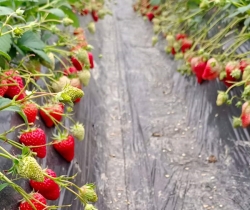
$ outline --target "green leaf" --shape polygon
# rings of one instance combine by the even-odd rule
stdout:
[[[0,50],[0,55],[4,56],[9,62],[11,59],[11,57],[6,53]]]
[[[244,24],[246,27],[249,26],[250,22],[250,17],[248,17],[244,22]]]
[[[10,34],[6,34],[2,36],[0,36],[0,49],[1,53],[0,54],[7,58],[9,61],[10,57],[7,54],[8,51],[10,50],[12,41],[11,39],[11,35]],[[4,27],[2,30],[3,33],[8,31],[7,30],[5,27]],[[1,22],[0,27],[2,27],[2,23]]]
[[[31,50],[40,57],[44,60],[51,64],[51,60],[50,59],[44,51],[40,50],[32,49],[31,47],[30,51]]]
[[[150,0],[150,4],[153,5],[159,5],[161,2],[161,0]]]
[[[36,49],[40,50],[44,49],[45,45],[46,46],[44,42],[42,42],[40,38],[35,33],[31,31],[28,31],[24,33],[20,39],[19,38],[17,44],[21,49],[25,48],[23,49]]]
[[[7,98],[1,97],[0,98],[0,109],[1,111],[1,107],[5,106],[6,105],[11,103],[13,101]]]
[[[46,10],[46,12],[50,13],[60,18],[64,18],[65,16],[64,10],[63,12],[61,9],[55,8],[51,8],[53,9]]]
[[[249,5],[237,8],[239,9],[237,10],[241,13],[244,13],[250,9],[250,3]]]
[[[0,6],[0,16],[12,14],[10,13],[14,13],[14,12],[11,8],[2,6]]]
[[[61,8],[68,17],[73,20],[74,23],[72,25],[75,27],[79,27],[80,25],[78,17],[75,13],[73,13],[72,9],[69,8],[65,6],[61,7]]]
[[[9,185],[8,183],[2,183],[4,184],[0,184],[0,191],[1,191]]]

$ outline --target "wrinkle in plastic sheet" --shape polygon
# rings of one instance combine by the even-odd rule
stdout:
[[[75,118],[84,122],[86,131],[85,143],[78,143],[76,147],[76,158],[70,165],[66,162],[50,148],[46,159],[39,161],[44,167],[48,166],[56,170],[57,174],[65,174],[72,175],[79,172],[75,182],[79,185],[89,182],[96,182],[99,198],[97,205],[99,210],[119,209],[124,210],[201,210],[205,209],[246,210],[250,208],[249,198],[250,194],[249,177],[249,130],[243,129],[232,129],[231,116],[240,114],[240,110],[230,106],[217,107],[215,103],[218,90],[226,89],[221,82],[215,81],[198,85],[193,78],[185,78],[176,72],[176,62],[164,53],[162,47],[151,47],[152,28],[149,23],[145,22],[132,11],[132,0],[125,0],[112,7],[113,15],[97,23],[97,32],[93,37],[92,43],[95,48],[95,68],[92,72],[92,77],[89,87],[84,89],[85,95],[81,103],[76,105],[76,113]],[[11,189],[7,188],[1,192],[2,198],[0,202],[4,209],[16,209],[16,202],[18,197]],[[5,130],[21,121],[17,116],[2,112],[0,118],[1,130]],[[62,191],[61,198],[52,204],[69,204],[75,197],[67,192]],[[64,209],[84,209],[78,201],[74,201],[72,206]],[[219,160],[215,163],[208,163],[207,157],[213,155]],[[1,169],[5,169],[10,166],[9,162],[2,160]],[[28,190],[28,183],[19,183]],[[3,144],[10,152],[14,149]],[[103,54],[103,58],[98,59],[99,54]],[[16,132],[10,138],[16,138]],[[48,136],[51,131],[47,130]]]

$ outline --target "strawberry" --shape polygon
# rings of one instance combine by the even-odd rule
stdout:
[[[0,96],[3,97],[7,91],[8,90],[7,81],[3,79],[2,78],[0,85],[1,83],[0,90]]]
[[[154,11],[158,9],[159,7],[160,6],[156,5],[152,7],[154,8],[153,9]]]
[[[87,26],[88,29],[91,34],[94,34],[96,31],[95,23],[94,22],[90,22]]]
[[[187,36],[186,34],[178,33],[180,34],[176,34],[176,39],[177,41],[188,37]]]
[[[73,75],[71,74],[76,74],[77,73],[77,69],[76,68],[72,66],[73,67],[69,67],[69,68],[64,70],[63,74],[66,76]]]
[[[84,34],[84,32],[83,28],[79,27],[80,28],[76,28],[73,33],[74,35],[83,34]]]
[[[89,52],[88,51],[88,55],[90,66],[90,68],[93,69],[94,67],[94,61],[93,54]]]
[[[82,70],[83,69],[83,65],[81,63],[76,57],[72,56],[71,59],[71,61],[74,66],[77,70]]]
[[[84,92],[80,89],[78,87],[74,87],[70,85],[68,85],[63,89],[63,93],[65,93],[69,96],[70,96],[72,102],[74,102],[76,99],[81,98],[84,96]]]
[[[242,61],[241,59],[239,66],[240,64],[239,69],[243,72],[245,68],[249,65],[250,65],[250,60],[249,59],[247,60],[248,59],[243,59]]]
[[[56,81],[52,82],[51,86],[54,91],[57,92],[63,91],[61,90],[68,84],[70,84],[70,79],[66,76],[62,76]]]
[[[70,84],[72,86],[77,88],[81,90],[82,88],[82,86],[79,78],[78,77],[76,78],[72,78]],[[78,98],[74,101],[75,103],[80,102],[81,98]]]
[[[79,48],[81,49],[79,49],[75,51],[74,50],[74,55],[75,53],[76,57],[83,66],[85,65],[86,66],[90,66],[90,59],[88,53],[85,49]]]
[[[31,196],[30,201],[34,206],[36,210],[45,210],[46,208],[46,199],[39,193],[34,193],[30,194]],[[34,210],[34,208],[30,205],[28,201],[22,201],[19,206],[19,210]]]
[[[19,162],[14,164],[17,164],[16,167],[18,173],[21,177],[34,180],[39,182],[43,182],[44,181],[44,177],[43,172],[41,166],[37,163],[36,159],[30,156],[23,156],[17,161]]]
[[[63,109],[62,105],[58,104],[48,104],[44,106],[40,110],[40,114],[47,127],[51,127],[55,125],[56,124],[61,121],[63,113]]]
[[[91,14],[94,21],[97,22],[99,18],[98,15],[97,11],[93,10]]]
[[[64,133],[59,133],[58,135],[54,135],[53,140],[53,146],[58,153],[62,156],[63,156],[63,158],[69,162],[73,160],[74,156],[74,145],[75,145],[73,136],[68,134],[67,132],[62,132]]]
[[[87,184],[85,185],[80,188],[82,190],[79,190],[79,194],[83,199],[88,201],[91,202],[97,202],[98,198],[98,197],[95,191],[95,185],[93,184]]]
[[[182,53],[184,53],[192,47],[192,41],[186,38],[182,38],[184,39],[181,39],[181,49]]]
[[[171,54],[174,55],[176,54],[175,48],[173,46],[171,49]]]
[[[154,15],[152,12],[148,12],[150,13],[147,13],[147,17],[150,22],[152,21],[155,16]]]
[[[58,184],[54,181],[51,179],[47,177],[45,177],[43,182],[39,182],[32,180],[30,180],[30,184],[33,189],[43,195],[46,199],[51,200],[56,200],[59,198],[60,194],[60,188]],[[52,170],[50,169],[46,169],[46,174],[47,174],[51,177],[56,177],[56,173]]]
[[[196,75],[197,81],[200,85],[201,84],[203,80],[202,77],[205,68],[207,63],[204,58],[200,57],[193,57],[191,60],[191,68],[195,75]]]
[[[82,124],[78,122],[76,124],[70,127],[70,130],[73,136],[79,140],[82,141],[84,138],[85,134],[85,130],[83,124]]]
[[[88,70],[82,70],[84,71],[79,71],[78,74],[80,81],[84,86],[88,86],[91,76],[90,71]]]
[[[30,147],[32,151],[37,153],[37,157],[42,158],[44,158],[46,155],[46,145],[45,147],[46,141],[46,136],[44,131],[40,128],[39,128],[33,127],[35,128],[30,128],[24,131],[22,131],[20,137],[19,135],[20,142],[26,146],[37,146],[34,148]],[[37,147],[38,146],[40,147]]]
[[[88,9],[82,9],[81,11],[81,15],[84,16],[84,15],[88,15],[89,11]]]
[[[84,210],[98,210],[91,204],[86,204]]]
[[[19,74],[19,73],[14,70],[10,70],[6,72],[5,73],[7,81],[8,84],[18,83],[10,86],[9,85],[5,94],[6,96],[11,98],[11,99],[15,96],[19,95],[16,100],[20,100],[24,98],[26,96],[24,88],[24,85],[22,79]]]
[[[245,128],[249,126],[250,124],[250,104],[248,101],[246,102],[242,105],[242,111],[241,115],[242,127]]]
[[[205,80],[212,80],[216,79],[219,75],[222,69],[222,68],[218,61],[214,58],[210,58],[208,61],[203,73],[202,78]]]
[[[39,74],[41,71],[41,64],[39,60],[37,59],[33,59],[29,60],[26,64],[25,62],[25,65],[29,72],[31,72],[33,74]],[[41,77],[37,76],[33,79],[37,80]]]
[[[24,104],[23,107],[23,111],[26,116],[29,123],[33,123],[35,122],[37,117],[38,109],[36,104],[31,102],[28,102]]]
[[[226,76],[223,80],[226,86],[229,87],[233,84],[230,82],[237,81],[241,76],[241,70],[238,68],[240,67],[238,62],[235,62],[231,61],[227,63],[225,67],[226,75]]]

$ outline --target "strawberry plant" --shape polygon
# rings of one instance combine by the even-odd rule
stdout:
[[[74,138],[83,141],[85,132],[83,124],[74,120],[71,116],[74,108],[74,102],[78,102],[85,96],[81,86],[88,86],[91,76],[90,69],[94,69],[94,58],[91,52],[93,47],[88,44],[84,29],[80,27],[78,15],[89,16],[93,19],[85,26],[91,33],[95,33],[95,23],[111,13],[105,8],[103,0],[51,0],[47,1],[39,0],[15,0],[11,1],[1,0],[0,10],[0,111],[14,111],[22,117],[24,124],[14,126],[0,135],[0,140],[17,148],[20,152],[14,156],[0,145],[0,156],[9,160],[14,165],[4,174],[0,173],[0,179],[3,183],[0,187],[0,191],[9,186],[16,190],[23,198],[18,209],[57,209],[63,207],[67,207],[71,205],[59,206],[48,206],[46,200],[55,200],[59,198],[61,187],[74,194],[84,206],[85,209],[96,209],[90,202],[94,203],[98,200],[95,191],[95,187],[92,183],[85,186],[83,190],[71,181],[76,177],[68,177],[64,175],[56,175],[53,169],[44,169],[38,163],[37,158],[44,158],[47,154],[47,147],[52,147],[68,161],[74,160]],[[16,177],[30,180],[30,184],[35,192],[27,192],[16,184]],[[44,123],[48,128],[55,127],[56,137],[46,136],[45,131],[37,126],[38,122]],[[7,135],[20,128],[19,142],[8,138]],[[64,123],[66,118],[70,121],[70,125]]]
[[[250,98],[250,70],[248,55],[249,57],[249,50],[243,53],[239,49],[249,40],[250,8],[249,1],[245,0],[240,1],[222,0],[211,1],[207,0],[146,0],[138,0],[133,6],[134,10],[150,22],[152,22],[154,34],[152,41],[153,46],[157,44],[160,36],[166,39],[166,44],[165,51],[176,60],[181,60],[177,71],[184,75],[195,75],[199,84],[203,84],[203,81],[219,80],[225,84],[226,91],[218,91],[218,97],[216,103],[219,107],[224,104],[230,105],[233,104],[242,109],[242,113],[240,117],[233,117],[233,123],[234,127],[241,126],[245,128],[249,126],[248,117],[248,105]],[[233,95],[234,93],[230,93],[231,97],[229,97],[229,92],[234,88],[241,86],[245,88],[240,95]]]

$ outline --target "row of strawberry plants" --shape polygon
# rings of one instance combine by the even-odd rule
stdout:
[[[60,195],[60,190],[64,188],[75,195],[83,205],[85,210],[95,210],[94,204],[98,199],[94,184],[86,184],[80,187],[73,183],[75,176],[69,177],[63,175],[57,176],[53,169],[49,168],[43,169],[38,163],[37,158],[41,159],[46,157],[47,147],[52,146],[66,161],[70,162],[74,159],[75,139],[83,141],[85,131],[82,123],[74,120],[72,116],[74,112],[74,105],[84,96],[83,87],[88,86],[91,76],[90,70],[94,68],[94,59],[91,52],[93,48],[87,41],[84,29],[79,27],[79,15],[92,17],[92,19],[86,26],[90,33],[95,33],[95,24],[99,19],[103,19],[105,15],[111,13],[105,8],[103,0],[13,0],[1,0],[0,7],[0,111],[6,111],[15,112],[22,117],[24,123],[13,127],[0,134],[0,140],[20,150],[19,155],[13,155],[0,145],[0,157],[9,159],[14,164],[11,168],[0,174],[0,180],[4,183],[0,185],[0,191],[7,187],[11,187],[22,195],[23,199],[18,206],[20,210],[39,209],[57,209],[63,207],[68,207],[72,204],[61,206],[47,206],[47,200],[57,200]],[[34,189],[29,194],[16,183],[16,177],[30,180],[30,186]],[[47,128],[54,128],[54,136],[46,137],[45,131],[37,126],[38,120],[38,113]],[[19,142],[8,138],[8,134],[20,129]],[[50,141],[46,141],[47,137]]]
[[[217,79],[224,83],[227,91],[218,91],[218,95],[216,103],[219,106],[226,104],[230,105],[234,104],[242,109],[240,117],[233,117],[233,127],[242,126],[244,129],[250,125],[250,66],[249,51],[243,53],[238,49],[248,42],[249,36],[250,12],[249,14],[250,5],[247,0],[150,0],[139,0],[133,6],[134,10],[144,17],[147,20],[153,23],[153,30],[155,35],[152,38],[152,46],[158,43],[159,36],[162,35],[166,40],[167,45],[165,49],[166,53],[174,56],[175,60],[180,60],[181,65],[177,69],[183,75],[195,75],[199,84],[201,84],[205,81],[209,81]],[[240,95],[234,94],[231,90],[235,87],[240,86],[244,88]]]

